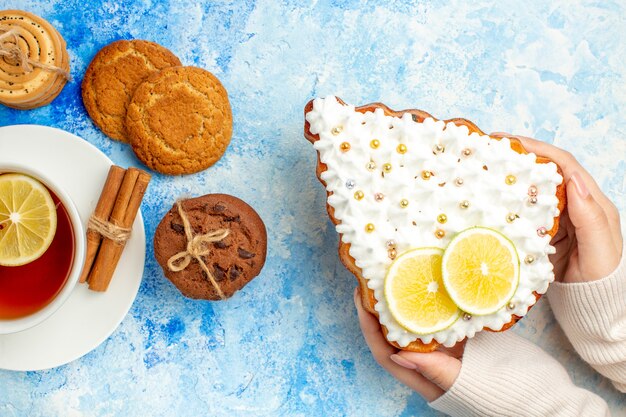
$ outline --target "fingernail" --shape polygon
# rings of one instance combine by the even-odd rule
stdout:
[[[584,181],[580,175],[577,172],[573,173],[573,174],[570,179],[574,184],[577,192],[582,199],[587,199],[589,195],[589,191],[586,186]]]
[[[417,369],[417,365],[397,354],[392,354],[391,356],[390,354],[390,359],[397,364],[405,368],[410,369],[416,370]]]

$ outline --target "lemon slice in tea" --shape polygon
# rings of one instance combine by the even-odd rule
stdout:
[[[461,310],[476,315],[484,315],[494,313],[507,304],[515,292],[518,286],[520,265],[517,252],[512,242],[499,232],[488,228],[480,227],[475,227],[465,230],[456,235],[445,250],[442,261],[442,272],[444,285],[450,296]]]
[[[18,174],[1,174],[0,179],[0,266],[18,266],[32,262],[44,254],[54,239],[57,224],[56,207],[46,187],[36,180],[26,175]]]
[[[459,317],[460,311],[447,293],[442,283],[441,264],[443,250],[436,248],[418,248],[406,252],[396,258],[386,274],[384,291],[386,300],[392,315],[401,326],[407,330],[416,334],[430,334],[450,327]]]

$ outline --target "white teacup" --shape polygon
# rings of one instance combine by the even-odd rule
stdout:
[[[0,173],[19,173],[31,176],[45,185],[57,196],[66,209],[73,230],[74,250],[72,265],[68,276],[63,286],[51,302],[38,311],[26,316],[14,319],[0,319],[0,335],[19,332],[34,327],[52,316],[69,298],[79,278],[85,261],[86,240],[85,231],[80,216],[74,203],[70,197],[59,185],[44,174],[32,168],[16,164],[0,163]]]

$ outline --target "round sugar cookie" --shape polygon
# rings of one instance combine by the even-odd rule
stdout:
[[[172,67],[152,76],[137,88],[128,109],[126,125],[134,152],[140,160],[150,168],[159,172],[172,175],[189,174],[203,170],[214,164],[224,153],[230,141],[232,133],[232,113],[226,90],[221,83],[211,72],[195,67]]]
[[[19,10],[5,10],[0,12],[0,90],[0,103],[19,109],[30,109],[48,104],[60,93],[67,81],[69,74],[69,58],[66,48],[66,43],[56,29],[44,19],[31,13]],[[20,55],[29,60],[23,65],[20,60]]]
[[[101,49],[92,60],[85,74],[82,84],[82,94],[83,102],[88,113],[98,128],[111,138],[123,142],[129,142],[126,132],[125,124],[127,108],[137,87],[147,78],[165,68],[182,65],[180,60],[170,51],[164,47],[153,42],[142,40],[119,40],[108,45]]]
[[[205,234],[221,229],[229,230],[228,235],[224,239],[208,244],[206,254],[201,257],[223,294],[224,298],[228,298],[258,275],[265,263],[267,247],[267,237],[265,225],[255,210],[242,200],[226,194],[210,194],[181,201],[181,207],[188,219],[194,236]],[[183,221],[176,203],[164,217],[156,229],[154,240],[155,257],[162,268],[166,277],[187,297],[196,299],[221,300],[217,290],[202,267],[196,259],[191,259],[186,268],[175,272],[169,269],[168,261],[171,257],[186,251],[188,242]]]

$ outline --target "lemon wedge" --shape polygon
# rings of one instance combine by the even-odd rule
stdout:
[[[442,261],[442,268],[443,282],[448,293],[460,309],[474,315],[484,315],[494,313],[507,304],[515,292],[518,286],[520,265],[518,254],[512,242],[499,232],[485,227],[474,227],[463,231],[454,237],[445,250]]]
[[[417,248],[405,252],[396,258],[388,270],[385,280],[384,295],[392,315],[401,326],[410,332],[421,335],[434,333],[449,327],[459,318],[460,311],[445,290],[442,280],[441,266],[443,250],[436,248]]]
[[[31,262],[43,255],[53,241],[57,224],[56,208],[51,196],[45,186],[30,176],[12,173],[0,175],[0,266],[20,266]]]

